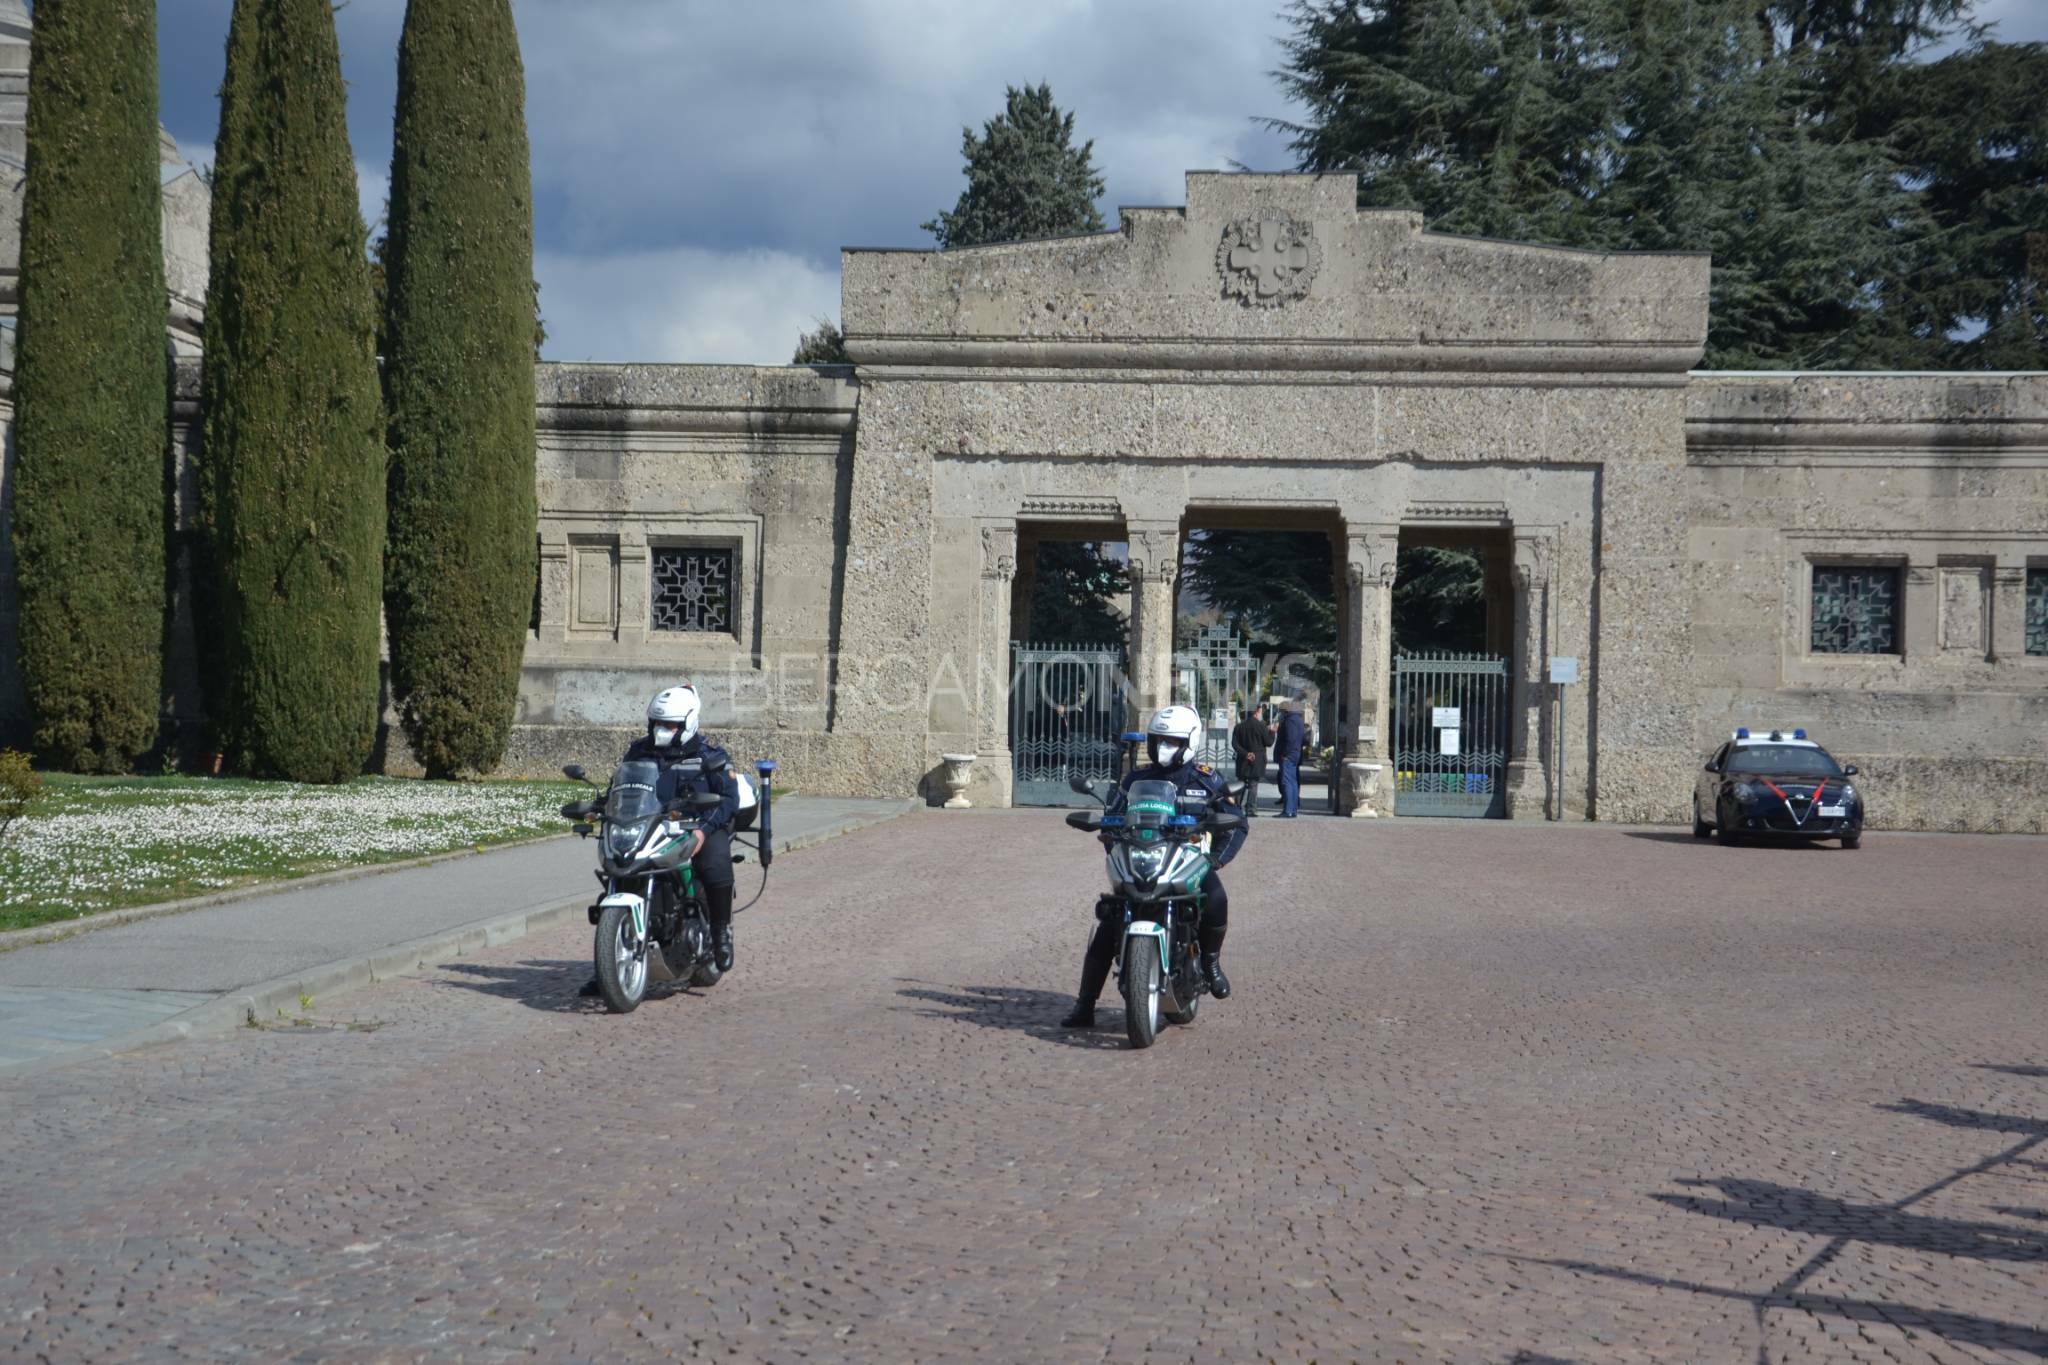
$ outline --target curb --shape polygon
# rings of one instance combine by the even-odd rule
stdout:
[[[0,1068],[0,1086],[13,1078],[60,1069],[76,1063],[157,1048],[191,1038],[218,1035],[270,1019],[298,1005],[302,996],[318,999],[433,966],[574,921],[587,910],[587,896],[563,904],[479,920],[230,991],[159,1022],[58,1054]],[[778,857],[901,817],[916,805],[906,799],[897,810],[852,815],[823,828],[784,841],[776,850]]]
[[[266,880],[197,897],[103,911],[75,919],[17,930],[0,931],[0,953],[57,942],[105,928],[241,901],[258,896],[342,882],[571,837],[565,832],[477,846],[470,845],[398,861],[343,867],[297,877]]]

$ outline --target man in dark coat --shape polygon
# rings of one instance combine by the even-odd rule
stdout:
[[[1267,751],[1273,743],[1273,734],[1266,724],[1264,706],[1256,706],[1232,729],[1231,742],[1235,757],[1235,770],[1237,778],[1246,784],[1245,811],[1248,818],[1257,815],[1258,787],[1264,776]]]
[[[1299,803],[1299,770],[1306,743],[1306,728],[1300,702],[1289,702],[1283,709],[1279,721],[1274,750],[1282,805],[1281,818],[1297,818]]]

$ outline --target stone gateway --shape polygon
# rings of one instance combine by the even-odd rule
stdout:
[[[1011,801],[1009,671],[1038,544],[1063,538],[1123,542],[1130,570],[1127,704],[1142,708],[1173,698],[1176,586],[1184,538],[1206,527],[1316,530],[1332,541],[1339,645],[1333,743],[1384,770],[1392,761],[1391,595],[1403,544],[1475,548],[1486,565],[1489,647],[1508,662],[1503,810],[1509,817],[1679,822],[1701,757],[1738,724],[1803,725],[1866,774],[1874,825],[2048,831],[2048,374],[1701,373],[1710,263],[1703,255],[1597,253],[1433,234],[1413,211],[1359,211],[1351,176],[1190,173],[1183,207],[1126,208],[1112,233],[944,251],[848,249],[842,259],[847,368],[542,365],[539,381],[539,584],[509,771],[538,773],[615,748],[658,683],[688,676],[707,697],[707,725],[744,753],[773,751],[806,792],[946,795],[944,755],[973,755],[966,795],[977,806]],[[1580,661],[1559,709],[1544,669],[1554,655]],[[1356,799],[1390,808],[1391,781]],[[197,713],[189,683],[176,692],[184,720]]]

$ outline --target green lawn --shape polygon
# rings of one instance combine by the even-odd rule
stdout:
[[[179,899],[241,885],[567,831],[557,807],[589,789],[565,782],[496,781],[451,783],[368,777],[343,787],[189,777],[89,778],[48,774],[43,800],[0,839],[0,931],[44,925],[104,910]]]

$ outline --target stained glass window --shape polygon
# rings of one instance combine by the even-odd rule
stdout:
[[[734,550],[730,548],[651,545],[651,624],[656,631],[732,632]]]
[[[2025,652],[2030,655],[2048,655],[2048,567],[2031,567],[2027,570],[2026,583],[2025,629]]]
[[[1897,567],[1871,566],[1814,565],[1811,600],[1811,651],[1816,653],[1899,654],[1900,571]]]

